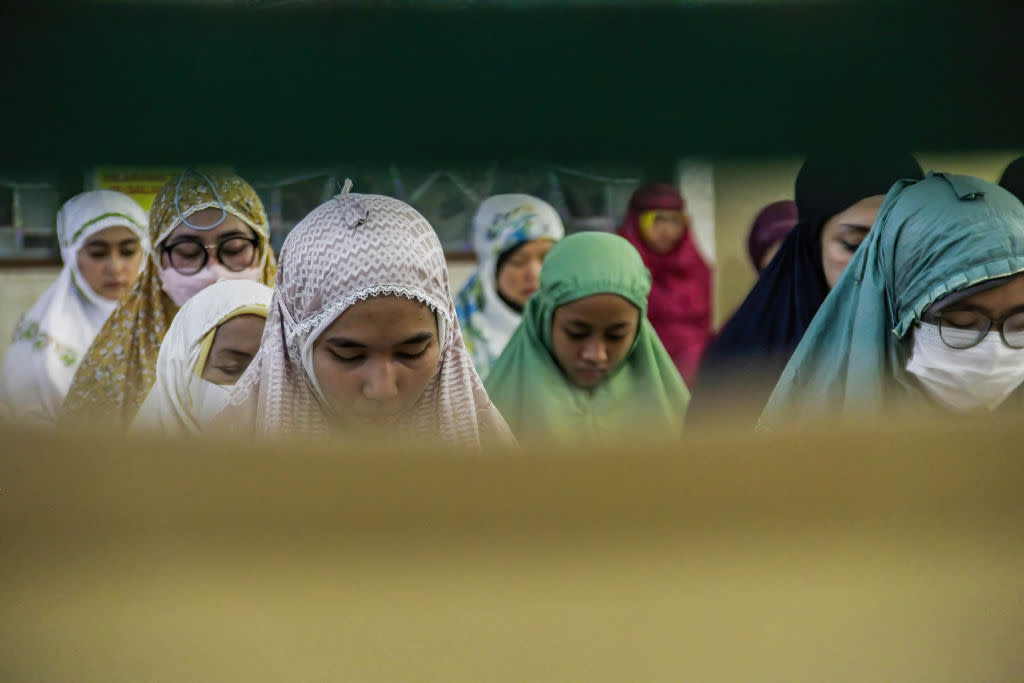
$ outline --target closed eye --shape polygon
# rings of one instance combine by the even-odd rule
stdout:
[[[229,365],[215,366],[217,370],[218,370],[227,376],[234,377],[238,377],[248,368],[248,363],[244,364],[236,364],[238,363]]]
[[[413,360],[418,359],[424,356],[430,345],[426,344],[420,351],[410,353],[408,352],[398,352],[396,355],[400,358],[408,360]]]

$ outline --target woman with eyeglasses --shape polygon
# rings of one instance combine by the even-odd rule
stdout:
[[[834,414],[859,418],[892,414],[892,410],[930,406],[945,413],[966,414],[990,412],[1004,406],[1019,407],[1024,396],[1020,388],[1024,381],[1024,204],[997,185],[967,176],[930,173],[922,181],[901,180],[888,192],[873,228],[817,314],[784,371],[762,415],[759,426],[769,428],[784,424],[807,424]]]
[[[693,388],[694,400],[689,413],[688,426],[720,428],[716,423],[720,419],[753,425],[787,363],[829,293],[869,233],[887,191],[900,179],[921,179],[925,173],[910,153],[882,151],[859,154],[819,153],[806,158],[795,179],[794,194],[799,219],[762,272],[750,292],[705,351]]]
[[[263,204],[253,188],[245,180],[229,172],[188,169],[161,189],[150,212],[149,229],[153,252],[137,282],[120,303],[91,346],[74,379],[66,401],[61,423],[115,424],[127,428],[153,384],[157,358],[163,338],[179,308],[195,294],[221,279],[253,281],[271,285],[277,265],[269,241],[269,228]]]

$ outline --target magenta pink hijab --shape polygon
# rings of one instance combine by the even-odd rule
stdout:
[[[679,244],[667,254],[659,254],[648,247],[639,233],[638,218],[641,213],[653,210],[685,211],[685,200],[673,186],[666,184],[650,184],[640,188],[633,194],[619,234],[628,239],[639,252],[653,279],[648,306],[648,317],[687,385],[692,385],[701,356],[711,334],[712,273],[698,252],[688,228]]]

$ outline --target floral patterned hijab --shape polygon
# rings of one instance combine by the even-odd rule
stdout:
[[[253,188],[239,176],[226,172],[208,171],[204,173],[186,171],[182,176],[167,183],[156,196],[149,216],[149,232],[154,251],[134,286],[121,301],[93,342],[75,376],[66,399],[61,424],[99,421],[127,428],[155,381],[155,368],[161,343],[178,309],[163,290],[159,274],[160,248],[172,231],[185,219],[204,209],[219,208],[243,221],[259,237],[262,263],[260,283],[272,283],[276,270],[276,261],[269,242],[269,226],[262,202]]]

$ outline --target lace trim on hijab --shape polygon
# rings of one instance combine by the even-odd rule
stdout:
[[[397,296],[418,301],[429,307],[445,324],[442,342],[442,352],[447,346],[451,337],[452,323],[447,309],[422,290],[416,288],[391,285],[378,285],[358,291],[332,304],[316,315],[295,326],[288,334],[288,354],[305,372],[301,359],[300,343],[314,330],[318,328],[327,320],[333,320],[345,310],[359,301],[381,296]]]

